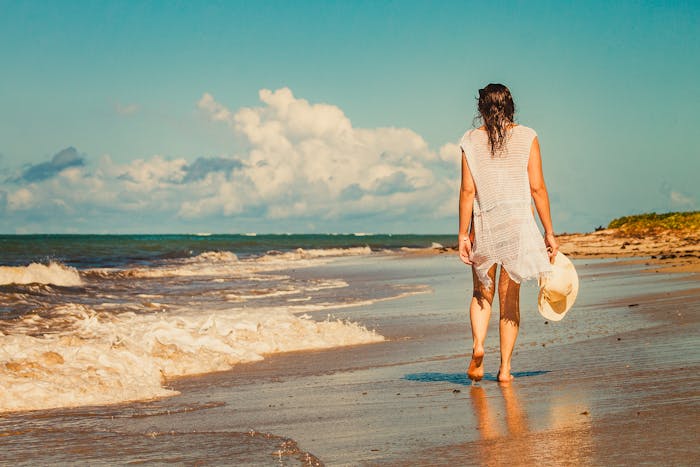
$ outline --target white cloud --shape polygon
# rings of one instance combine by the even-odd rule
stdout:
[[[213,97],[209,93],[205,93],[197,103],[197,107],[201,110],[213,121],[230,121],[232,115],[230,111],[216,102],[215,102]]]
[[[341,194],[351,187],[365,196],[352,203],[357,210],[361,205],[366,212],[382,212],[387,208],[396,208],[397,204],[413,202],[403,197],[390,197],[395,192],[423,192],[422,196],[432,197],[442,191],[430,164],[441,159],[428,146],[422,137],[409,129],[397,128],[381,128],[371,129],[355,128],[340,108],[327,104],[313,104],[304,99],[296,98],[287,87],[275,91],[261,90],[259,95],[263,105],[259,107],[243,108],[234,113],[206,92],[199,102],[199,108],[208,111],[211,121],[224,121],[248,141],[251,149],[243,160],[244,166],[237,177],[222,184],[220,191],[209,199],[208,207],[230,205],[224,199],[230,196],[229,184],[248,189],[245,193],[235,189],[236,199],[245,198],[244,204],[262,204],[268,207],[270,216],[277,218],[304,215],[340,217],[345,209],[338,209]]]
[[[669,196],[672,204],[677,206],[684,207],[692,207],[695,205],[695,201],[693,198],[675,190],[671,190]]]
[[[187,164],[187,160],[181,159],[169,160],[157,155],[148,160],[138,159],[133,161],[125,167],[123,172],[119,177],[127,182],[128,186],[131,190],[142,192],[150,192],[158,188],[163,188],[170,184],[178,183],[182,181],[186,174],[184,168]]]
[[[286,87],[275,91],[260,90],[261,105],[232,111],[205,92],[196,105],[209,121],[231,127],[231,138],[244,138],[248,149],[242,154],[215,157],[173,158],[156,155],[119,164],[106,155],[93,163],[67,168],[59,176],[26,185],[7,186],[7,210],[16,212],[29,210],[51,216],[79,212],[89,220],[91,212],[104,216],[115,212],[144,214],[146,223],[165,218],[191,223],[224,217],[244,217],[269,220],[270,231],[275,231],[275,221],[290,220],[314,224],[331,232],[339,221],[366,216],[377,216],[388,222],[395,218],[405,223],[423,223],[438,216],[455,216],[459,158],[459,148],[452,143],[434,152],[420,135],[407,128],[356,128],[338,106],[299,99]],[[425,230],[425,225],[417,225],[416,230]]]
[[[20,210],[27,209],[32,206],[34,200],[34,196],[30,190],[26,188],[21,188],[13,192],[10,192],[7,196],[7,202],[9,210]]]
[[[461,166],[461,149],[459,145],[455,143],[445,143],[440,149],[438,153],[440,160],[446,163],[459,167]]]

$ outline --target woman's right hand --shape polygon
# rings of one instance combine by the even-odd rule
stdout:
[[[470,265],[472,264],[471,258],[472,248],[472,244],[469,236],[465,235],[459,235],[459,244],[458,246],[460,258],[465,264]]]
[[[548,254],[549,255],[550,263],[554,263],[559,247],[558,243],[553,233],[546,234],[544,239]]]

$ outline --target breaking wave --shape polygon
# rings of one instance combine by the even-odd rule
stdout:
[[[18,322],[0,322],[0,408],[0,412],[113,403],[170,396],[177,393],[166,387],[168,378],[230,369],[239,363],[261,360],[266,354],[377,342],[384,340],[382,336],[355,323],[337,320],[315,321],[306,316],[298,316],[281,308],[235,309],[203,315],[196,311],[174,315],[163,313],[146,314],[97,312],[83,305],[69,304],[58,308],[50,319],[30,314]]]
[[[370,247],[367,246],[363,247],[339,248],[315,249],[306,249],[298,248],[294,251],[286,252],[271,251],[259,259],[263,261],[280,260],[285,260],[296,261],[308,259],[324,258],[348,256],[370,255],[372,251]]]
[[[60,286],[77,286],[84,285],[79,273],[76,269],[56,262],[52,262],[47,265],[38,263],[32,263],[27,266],[0,266],[0,285],[4,285],[17,284],[21,285],[28,284],[46,284]]]
[[[296,278],[282,271],[327,263],[335,257],[371,255],[370,247],[347,248],[303,249],[283,252],[269,251],[262,256],[241,258],[229,251],[208,251],[185,258],[159,259],[148,264],[138,263],[117,268],[107,267],[78,270],[57,262],[0,268],[0,285],[20,285],[3,289],[8,314],[0,322],[0,412],[107,404],[164,397],[176,394],[168,385],[170,378],[232,369],[236,364],[260,360],[269,354],[378,342],[384,340],[382,336],[356,323],[337,320],[317,321],[303,313],[373,303],[367,299],[337,295],[334,290],[348,288],[348,283],[338,277]],[[56,289],[50,286],[86,286],[84,289]]]
[[[95,269],[89,271],[89,274],[106,275],[115,274],[129,277],[148,278],[198,276],[215,276],[242,277],[257,273],[283,269],[289,266],[302,267],[321,263],[326,259],[345,256],[369,255],[373,251],[368,247],[355,247],[353,248],[305,249],[299,248],[290,252],[268,251],[265,255],[253,258],[239,259],[236,254],[226,251],[209,251],[190,258],[174,260],[170,260],[156,267],[153,266],[123,270]]]

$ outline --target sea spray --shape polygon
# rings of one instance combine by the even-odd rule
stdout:
[[[156,268],[150,267],[128,269],[124,270],[97,269],[87,270],[91,274],[119,274],[130,277],[141,278],[214,276],[245,277],[252,274],[283,269],[292,265],[296,268],[319,265],[334,258],[348,256],[370,255],[373,251],[368,247],[352,248],[314,249],[305,250],[300,248],[289,252],[268,251],[265,255],[240,260],[234,253],[225,251],[212,251],[204,252],[194,257],[169,261]]]
[[[54,317],[27,316],[16,327],[3,322],[0,331],[0,411],[11,411],[112,403],[168,396],[177,393],[163,386],[167,378],[226,370],[239,363],[261,360],[266,355],[283,352],[327,348],[336,346],[378,342],[385,340],[382,336],[357,324],[337,320],[315,321],[306,316],[297,316],[281,308],[245,310],[239,309],[206,314],[193,310],[189,313],[170,315],[166,313],[137,314],[132,312],[116,313],[97,312],[81,305],[66,305],[57,310]]]
[[[278,245],[270,244],[256,255],[240,256],[227,250],[192,251],[188,256],[161,254],[151,260],[139,238],[134,247],[115,244],[112,238],[95,237],[87,248],[98,248],[106,256],[80,257],[81,271],[62,263],[22,263],[22,256],[12,259],[15,265],[0,268],[0,338],[0,412],[115,403],[163,397],[176,393],[166,385],[169,378],[231,369],[237,364],[259,360],[270,354],[378,342],[385,338],[355,323],[335,320],[317,321],[301,314],[367,304],[420,291],[413,285],[407,288],[397,285],[366,295],[366,288],[356,291],[344,280],[334,276],[298,275],[295,270],[323,265],[341,257],[372,255],[370,247],[300,248],[274,251]],[[113,245],[134,262],[106,255],[103,245]],[[181,251],[171,246],[149,243],[165,251]],[[64,240],[71,245],[75,238]]]
[[[56,262],[52,262],[47,265],[38,263],[32,263],[26,266],[0,266],[0,285],[19,284],[47,284],[59,286],[81,286],[83,282],[78,271],[74,268]]]

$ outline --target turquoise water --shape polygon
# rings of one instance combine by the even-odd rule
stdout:
[[[379,234],[375,235],[353,234],[328,235],[323,234],[259,235],[228,234],[224,235],[0,235],[0,266],[20,266],[35,262],[45,263],[53,260],[75,268],[119,267],[132,264],[147,264],[154,261],[192,257],[208,251],[226,251],[234,253],[240,258],[262,255],[272,250],[284,252],[296,250],[297,248],[310,249],[348,248],[368,246],[373,250],[408,248],[425,248],[436,242],[446,246],[456,243],[456,237],[452,235],[399,235]]]

